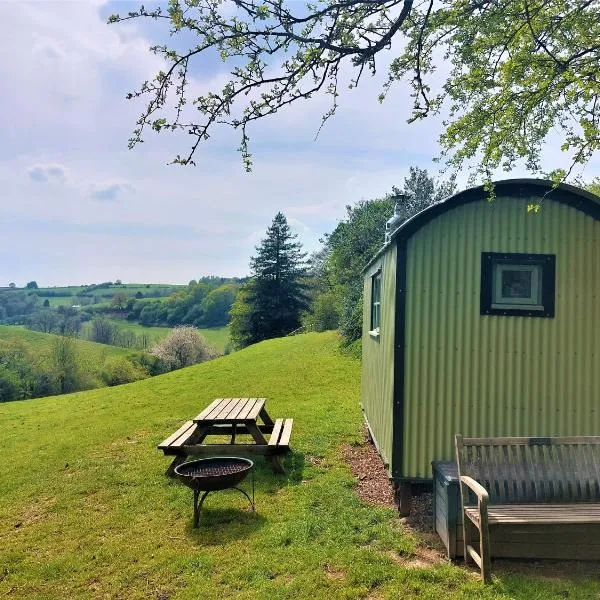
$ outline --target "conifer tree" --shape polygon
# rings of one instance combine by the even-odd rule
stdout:
[[[256,247],[257,255],[251,258],[250,264],[252,280],[239,295],[232,310],[231,333],[232,339],[237,348],[263,340],[288,334],[300,326],[300,314],[307,306],[305,287],[301,280],[306,272],[305,260],[306,254],[302,252],[302,245],[291,231],[283,213],[277,212],[260,245]]]

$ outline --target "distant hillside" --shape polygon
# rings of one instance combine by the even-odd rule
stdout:
[[[46,352],[50,351],[53,341],[59,336],[29,330],[20,326],[14,326],[0,325],[0,340],[19,340],[35,346],[42,352]],[[127,356],[133,354],[141,354],[141,352],[104,344],[100,344],[84,340],[75,339],[74,342],[78,351],[81,353],[85,360],[100,362],[107,356]]]
[[[133,350],[50,334],[31,331],[19,326],[0,326],[0,403],[26,399],[30,399],[130,382],[145,378],[150,375],[154,359],[142,351]]]

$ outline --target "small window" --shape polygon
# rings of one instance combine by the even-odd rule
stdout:
[[[526,254],[483,253],[481,271],[481,314],[492,315],[525,316],[554,317],[555,291],[555,255]]]
[[[379,333],[379,331],[381,320],[381,269],[372,276],[371,283],[371,326],[370,328],[372,332]]]

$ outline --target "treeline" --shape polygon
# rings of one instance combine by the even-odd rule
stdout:
[[[9,339],[0,339],[0,402],[28,399],[128,383],[212,359],[220,355],[195,328],[185,326],[174,328],[167,337],[155,343],[149,352],[130,352],[126,354],[113,349],[108,352],[101,347],[66,336],[42,337],[31,342],[17,337]]]
[[[392,216],[397,202],[402,222],[434,203],[451,195],[456,190],[455,175],[444,181],[437,181],[424,169],[411,166],[402,188],[395,187],[383,198],[362,201],[353,206],[347,206],[345,216],[331,233],[324,235],[321,249],[313,254],[309,261],[309,273],[311,277],[311,301],[309,310],[304,314],[302,322],[305,329],[319,331],[339,328],[347,344],[360,339],[362,334],[363,296],[363,269],[366,264],[384,244],[386,223]]]
[[[0,323],[24,325],[32,330],[62,335],[79,336],[86,321],[99,319],[100,323],[92,328],[93,332],[89,339],[128,348],[148,348],[148,336],[138,335],[109,324],[105,317],[123,318],[147,326],[158,326],[173,327],[181,325],[189,325],[200,328],[221,327],[227,325],[230,319],[230,311],[242,280],[210,276],[195,280],[166,298],[146,298],[139,289],[133,297],[129,297],[122,291],[116,291],[107,303],[95,304],[51,307],[48,297],[59,296],[60,291],[4,289],[0,294]],[[112,281],[87,287],[88,291],[113,286]],[[80,302],[85,296],[69,296]],[[41,294],[49,296],[42,299]]]
[[[125,307],[128,311],[126,318],[131,321],[136,321],[143,326],[163,326],[190,325],[200,328],[218,327],[226,325],[229,321],[229,313],[239,288],[239,283],[227,283],[218,285],[214,282],[199,282],[193,281],[184,289],[177,292],[164,301],[137,300],[129,307]]]
[[[31,295],[24,291],[14,290],[4,290],[0,295],[0,323],[5,323],[9,324],[23,319],[24,317],[33,313],[40,308],[41,303],[38,297],[34,294]]]

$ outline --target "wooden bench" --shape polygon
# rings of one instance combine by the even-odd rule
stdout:
[[[533,558],[587,559],[600,560],[600,436],[588,437],[506,438],[467,438],[457,435],[455,440],[460,485],[465,561],[471,559],[479,566],[484,582],[491,581],[491,555]],[[471,542],[472,532],[478,533],[478,539]]]

